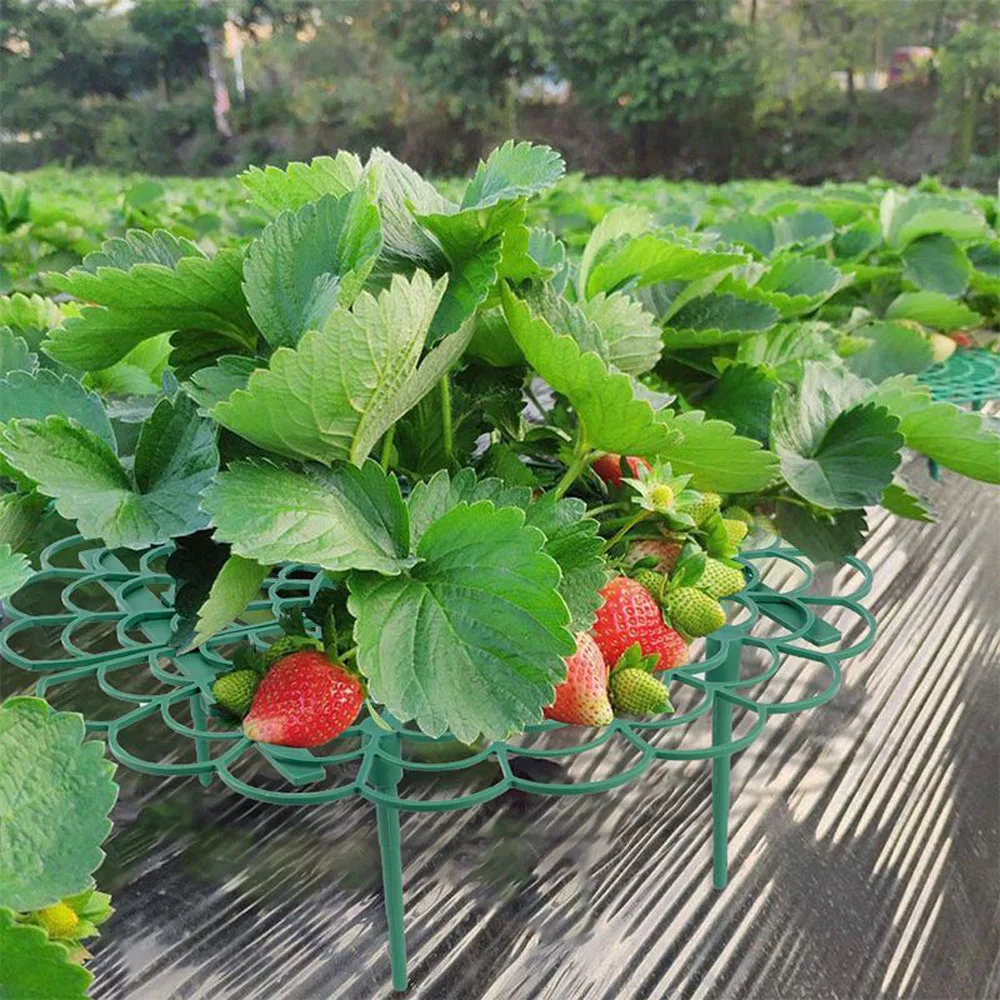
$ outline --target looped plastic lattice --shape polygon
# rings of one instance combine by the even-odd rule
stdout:
[[[248,639],[260,646],[280,633],[275,619],[281,612],[313,600],[324,579],[313,567],[285,565],[270,578],[242,618],[197,651],[181,653],[169,645],[174,617],[172,579],[163,569],[169,545],[146,553],[129,569],[115,553],[76,538],[60,541],[44,551],[41,569],[7,606],[12,621],[0,634],[0,654],[20,668],[45,672],[36,689],[59,706],[82,711],[91,729],[105,733],[113,757],[135,770],[166,776],[200,775],[206,783],[213,774],[239,794],[272,803],[316,804],[357,794],[380,805],[409,810],[457,809],[488,801],[513,788],[552,795],[604,791],[636,779],[657,759],[689,760],[727,757],[749,745],[771,715],[815,708],[837,693],[842,661],[868,648],[874,637],[875,619],[859,602],[871,587],[870,569],[857,559],[848,561],[857,577],[853,591],[843,597],[811,593],[813,568],[794,548],[775,548],[745,553],[748,587],[729,601],[732,622],[711,635],[697,661],[666,674],[678,712],[647,720],[619,718],[603,731],[543,723],[510,740],[468,749],[447,737],[435,739],[393,721],[390,734],[367,718],[320,752],[252,743],[211,713],[211,682],[228,667],[236,641]],[[595,764],[574,780],[545,781],[526,776],[519,757],[564,764],[590,756]],[[786,701],[775,697],[778,673],[801,671],[806,660],[822,679],[803,697]],[[479,767],[474,790],[440,788],[431,796],[419,776],[465,772]],[[838,608],[855,616],[850,644],[820,614]],[[735,710],[747,723],[737,735],[718,732],[714,719],[723,707],[728,718]],[[688,745],[693,723],[707,715],[713,719],[713,740]],[[58,588],[61,608],[45,613],[30,610],[33,592],[49,601]],[[750,671],[739,674],[740,653],[749,649]],[[782,577],[781,590],[763,583],[765,572],[769,580]],[[38,658],[47,643],[55,658]]]
[[[935,398],[960,404],[967,403],[977,408],[990,401],[1000,399],[1000,355],[981,349],[958,349],[946,362],[934,366],[920,375],[918,380],[929,387]]]

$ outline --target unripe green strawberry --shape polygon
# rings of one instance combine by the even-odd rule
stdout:
[[[667,687],[643,669],[626,668],[613,671],[611,675],[609,685],[612,704],[618,712],[642,716],[656,714],[672,710]]]
[[[640,570],[635,573],[634,578],[640,584],[651,594],[658,604],[662,605],[664,597],[667,580],[666,576],[653,570]]]
[[[64,902],[61,901],[37,911],[36,918],[45,930],[50,938],[68,938],[72,937],[80,922],[79,916],[73,908]]]
[[[697,582],[697,588],[716,598],[720,598],[730,596],[744,589],[746,582],[742,571],[727,565],[709,556],[706,560],[704,572]]]
[[[267,669],[287,655],[302,651],[322,651],[322,644],[314,638],[303,636],[285,635],[270,644],[262,653],[263,663]]]
[[[722,523],[726,531],[731,548],[738,549],[739,545],[747,535],[749,529],[747,523],[743,521],[729,518],[723,518]]]
[[[719,602],[709,594],[695,587],[681,587],[668,594],[666,610],[675,628],[689,636],[695,637],[707,635],[726,624],[726,616]]]
[[[249,709],[262,676],[254,670],[245,669],[232,671],[217,678],[212,685],[212,692],[217,703],[228,712],[241,717],[245,715]]]
[[[726,508],[722,513],[724,518],[741,521],[751,527],[754,522],[754,515],[746,509],[739,506],[733,505]]]
[[[692,518],[699,526],[713,514],[718,511],[721,505],[721,497],[715,492],[703,492],[699,500],[686,505],[678,509]]]

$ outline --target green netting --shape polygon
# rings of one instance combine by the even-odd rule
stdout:
[[[946,362],[934,366],[920,375],[919,380],[930,388],[935,398],[961,404],[968,403],[977,408],[990,401],[1000,399],[1000,355],[981,349],[957,349]]]
[[[656,760],[719,759],[743,749],[761,732],[769,716],[815,708],[837,693],[842,661],[868,648],[875,635],[875,619],[859,602],[871,590],[871,571],[860,560],[849,559],[857,584],[847,596],[813,593],[813,568],[794,548],[778,547],[744,553],[747,589],[728,601],[731,622],[710,637],[693,662],[666,675],[680,709],[676,714],[643,721],[621,718],[602,731],[546,722],[513,739],[468,749],[447,737],[433,739],[390,718],[391,734],[367,718],[321,751],[254,744],[212,712],[211,682],[227,668],[237,641],[248,639],[260,646],[278,634],[277,615],[313,600],[324,579],[314,567],[286,564],[268,579],[242,618],[197,651],[182,653],[170,645],[175,623],[173,580],[163,569],[170,545],[145,553],[131,569],[121,559],[135,559],[74,537],[48,547],[39,572],[7,605],[11,623],[0,632],[0,653],[18,667],[44,672],[36,691],[62,707],[82,711],[90,729],[104,733],[113,756],[131,769],[165,776],[200,775],[205,784],[215,774],[236,793],[271,803],[317,804],[357,794],[382,806],[421,811],[457,809],[488,801],[511,789],[546,794],[576,794],[604,791],[636,779]],[[786,701],[774,697],[775,679],[801,670],[809,662],[824,679],[807,697]],[[541,780],[525,773],[524,758],[556,763],[559,780]],[[853,614],[849,640],[821,616],[833,608]],[[712,740],[692,742],[694,722],[712,718]],[[745,722],[737,734],[715,718],[735,714]],[[782,578],[778,590],[762,582],[765,571],[770,582]],[[477,775],[471,791],[459,777]],[[46,599],[51,612],[39,613],[38,604]],[[594,766],[569,767],[583,759]],[[51,606],[58,591],[60,607]]]

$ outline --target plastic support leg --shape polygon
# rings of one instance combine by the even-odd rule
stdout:
[[[200,693],[196,694],[189,701],[194,728],[200,731],[206,731],[206,714]],[[196,758],[200,763],[210,760],[210,752],[209,741],[203,737],[196,737]],[[198,775],[201,786],[210,786],[214,771],[207,771]]]
[[[712,758],[713,873],[713,883],[716,889],[724,889],[728,880],[728,845],[731,763],[732,754],[726,754]],[[732,703],[717,695],[712,708],[712,742],[714,748],[730,742],[732,737]],[[725,660],[705,677],[711,682],[728,683],[737,680],[739,675],[741,645],[734,642],[730,647]]]
[[[376,808],[383,883],[384,902],[388,926],[389,949],[393,990],[404,991],[408,986],[400,830],[399,808],[377,803]],[[378,791],[394,792],[401,778],[401,767],[376,757],[372,770],[372,783]],[[399,756],[399,739],[393,736],[381,737],[381,745],[387,752]]]

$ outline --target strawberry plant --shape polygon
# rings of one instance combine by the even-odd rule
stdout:
[[[493,152],[464,187],[440,190],[389,154],[376,149],[365,163],[351,153],[242,174],[247,208],[265,223],[213,244],[157,208],[161,194],[131,198],[142,229],[123,230],[68,271],[45,278],[68,302],[18,294],[0,300],[0,585],[0,597],[24,581],[33,525],[44,518],[117,548],[175,542],[179,648],[203,643],[243,612],[274,565],[299,562],[324,570],[336,642],[320,649],[276,651],[268,664],[243,663],[216,684],[216,698],[252,738],[314,745],[348,726],[364,702],[434,736],[449,731],[465,743],[505,737],[544,717],[602,725],[614,704],[669,710],[660,687],[687,656],[687,640],[721,625],[724,599],[744,586],[738,550],[772,527],[816,560],[841,558],[857,549],[867,533],[866,508],[880,504],[899,516],[930,519],[926,502],[898,474],[905,447],[983,481],[1000,482],[1000,439],[979,416],[933,400],[914,376],[933,363],[936,335],[988,325],[997,314],[996,234],[975,198],[847,186],[808,192],[772,185],[726,186],[711,199],[683,186],[665,210],[636,188],[628,203],[591,213],[581,233],[562,224],[563,161],[549,148],[509,142]],[[611,685],[594,663],[612,672],[636,643],[644,662]],[[286,662],[308,659],[285,684]],[[533,221],[548,218],[567,239]],[[306,689],[309,704],[288,714]]]
[[[3,847],[0,856],[0,995],[6,997],[57,997],[73,1000],[84,997],[92,977],[81,963],[90,956],[81,942],[98,934],[98,926],[111,916],[110,896],[95,889],[91,874],[104,858],[99,846],[112,828],[107,816],[117,796],[113,765],[104,758],[104,746],[98,741],[84,741],[84,722],[78,714],[53,711],[44,701],[34,698],[11,698],[0,704],[0,812],[4,817]]]

